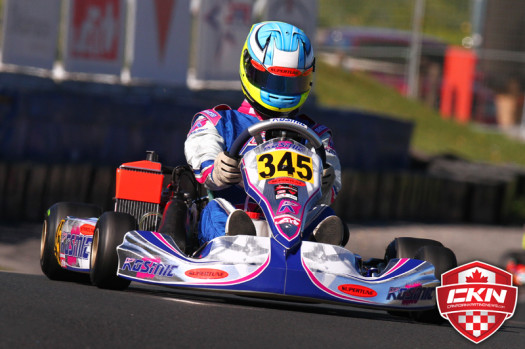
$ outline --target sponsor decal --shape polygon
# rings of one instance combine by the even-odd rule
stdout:
[[[306,184],[302,181],[287,177],[280,177],[282,178],[278,178],[270,180],[268,183],[273,185],[277,185],[281,184],[282,185],[287,184],[297,186],[306,186]]]
[[[298,214],[302,206],[298,202],[290,200],[282,200],[279,205],[277,212],[277,216],[290,213],[294,215]]]
[[[137,272],[136,276],[142,278],[154,278],[155,274],[151,273],[143,272]],[[143,257],[142,259],[144,262],[149,261],[160,263],[162,259],[158,258],[151,258]]]
[[[302,75],[302,73],[300,70],[293,68],[274,66],[270,67],[268,67],[268,71],[275,75],[289,77],[296,77]]]
[[[295,149],[300,148],[293,143],[294,142],[288,141],[279,141],[274,143],[274,148],[277,149]],[[294,148],[295,145],[296,147]]]
[[[321,135],[327,131],[329,130],[325,125],[317,124],[316,124],[313,129],[314,131],[317,135]]]
[[[503,270],[482,262],[476,261],[458,267],[447,272],[441,276],[443,286],[437,287],[437,303],[441,316],[449,321],[460,334],[476,344],[486,339],[497,331],[505,320],[509,319],[514,313],[517,301],[517,287],[512,286],[512,275]]]
[[[137,273],[137,277],[148,277],[159,276],[174,277],[173,272],[177,267],[176,265],[172,265],[164,264],[150,258],[137,259],[128,257],[125,261],[120,269],[123,271],[128,270]],[[148,274],[147,276],[144,274]]]
[[[80,226],[79,230],[81,234],[86,235],[93,235],[95,227],[94,225],[88,224],[84,224]]]
[[[113,61],[118,58],[119,26],[119,22],[123,19],[120,0],[86,0],[80,1],[78,0],[73,2],[72,34],[73,38],[71,48],[71,56],[79,58],[90,59]]]
[[[302,145],[296,144],[292,142],[288,141],[277,141],[279,142],[274,142],[268,143],[263,146],[263,151],[267,151],[275,149],[278,150],[287,149],[285,150],[290,150],[303,151],[305,147]]]
[[[208,119],[204,118],[200,119],[197,120],[188,133],[188,136],[199,132],[204,131],[204,127],[206,126]]]
[[[212,110],[205,110],[200,113],[204,114],[213,125],[216,126],[222,116],[218,113]]]
[[[421,300],[432,300],[435,288],[424,288],[419,284],[409,284],[404,287],[390,287],[386,299],[389,300],[401,301],[401,304],[405,305],[414,304]]]
[[[301,223],[301,220],[297,218],[290,215],[286,215],[282,216],[276,217],[275,216],[274,221],[277,225],[286,224],[291,224],[298,227]]]
[[[360,297],[373,297],[377,296],[377,292],[374,290],[364,286],[359,285],[347,284],[343,284],[338,286],[338,290],[349,295]]]
[[[272,122],[286,122],[295,124],[301,126],[306,129],[308,128],[307,125],[303,124],[303,123],[293,119],[283,118],[273,118],[269,120]]]
[[[61,237],[60,250],[61,256],[62,254],[65,256],[85,259],[89,258],[89,256],[91,249],[92,240],[92,236],[87,236],[76,234],[72,234],[68,232],[62,232]]]
[[[192,278],[201,279],[221,279],[226,278],[229,274],[225,271],[217,269],[205,268],[200,268],[196,269],[186,270],[185,275]]]
[[[298,200],[298,188],[292,185],[286,184],[279,184],[274,187],[275,196],[276,200],[279,200],[285,198],[290,199],[296,201]],[[290,200],[284,200],[287,202]],[[281,205],[283,204],[282,202]]]
[[[257,145],[257,141],[256,141],[255,137],[251,137],[249,141],[247,142],[246,146],[255,146]]]

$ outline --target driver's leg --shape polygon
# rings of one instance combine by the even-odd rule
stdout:
[[[308,213],[307,218],[306,227],[304,231],[304,235],[305,239],[310,239],[318,242],[341,246],[345,246],[349,239],[349,231],[347,226],[343,221],[343,220],[336,215],[332,208],[326,205],[317,205]]]
[[[250,217],[242,210],[237,209],[228,201],[222,198],[218,198],[211,201],[202,211],[198,235],[199,244],[202,245],[217,237],[227,235],[233,236],[236,235],[256,235],[255,227]]]
[[[227,201],[222,199],[214,199],[208,203],[201,213],[201,218],[199,223],[198,236],[199,245],[202,245],[208,242],[217,237],[225,235],[225,230],[226,222],[228,218],[228,213],[219,202],[218,200]]]

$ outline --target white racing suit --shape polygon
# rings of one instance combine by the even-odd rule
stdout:
[[[229,150],[236,138],[248,127],[262,120],[246,100],[237,111],[225,105],[221,105],[214,108],[197,113],[192,120],[191,127],[185,142],[185,156],[188,163],[192,168],[197,181],[202,184],[213,193],[213,198],[203,210],[199,224],[198,240],[201,245],[216,237],[225,235],[225,227],[228,216],[235,209],[234,205],[245,205],[247,195],[241,185],[236,185],[223,188],[218,187],[213,180],[213,167],[216,156],[223,151]],[[331,131],[326,127],[316,123],[303,114],[293,118],[306,124],[315,131],[322,140],[326,150],[327,163],[334,168],[336,177],[332,190],[323,194],[322,198],[307,216],[305,238],[308,239],[316,225],[328,216],[336,214],[329,206],[333,201],[341,188],[341,169],[339,160],[333,146]],[[246,143],[241,152],[243,154],[257,145],[253,138]]]

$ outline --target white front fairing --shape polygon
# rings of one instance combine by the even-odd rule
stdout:
[[[286,248],[290,248],[300,242],[307,214],[321,198],[320,186],[322,167],[320,158],[316,153],[305,146],[292,140],[282,140],[274,139],[258,146],[245,154],[242,161],[242,172],[246,191],[255,202],[262,208],[271,231],[272,236],[282,245]]]

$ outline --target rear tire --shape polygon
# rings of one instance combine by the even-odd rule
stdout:
[[[126,233],[137,229],[137,224],[135,218],[129,214],[120,212],[105,212],[99,219],[96,225],[93,238],[92,252],[90,258],[90,279],[92,284],[100,288],[118,290],[123,290],[127,288],[131,281],[117,276],[118,262],[117,246],[121,244]]]
[[[103,211],[97,206],[91,204],[68,202],[60,202],[51,206],[46,213],[43,224],[42,231],[40,249],[40,265],[43,272],[49,279],[56,280],[71,280],[76,273],[67,270],[62,268],[57,257],[58,251],[57,249],[59,242],[56,235],[60,222],[70,216],[81,218],[99,217]]]

